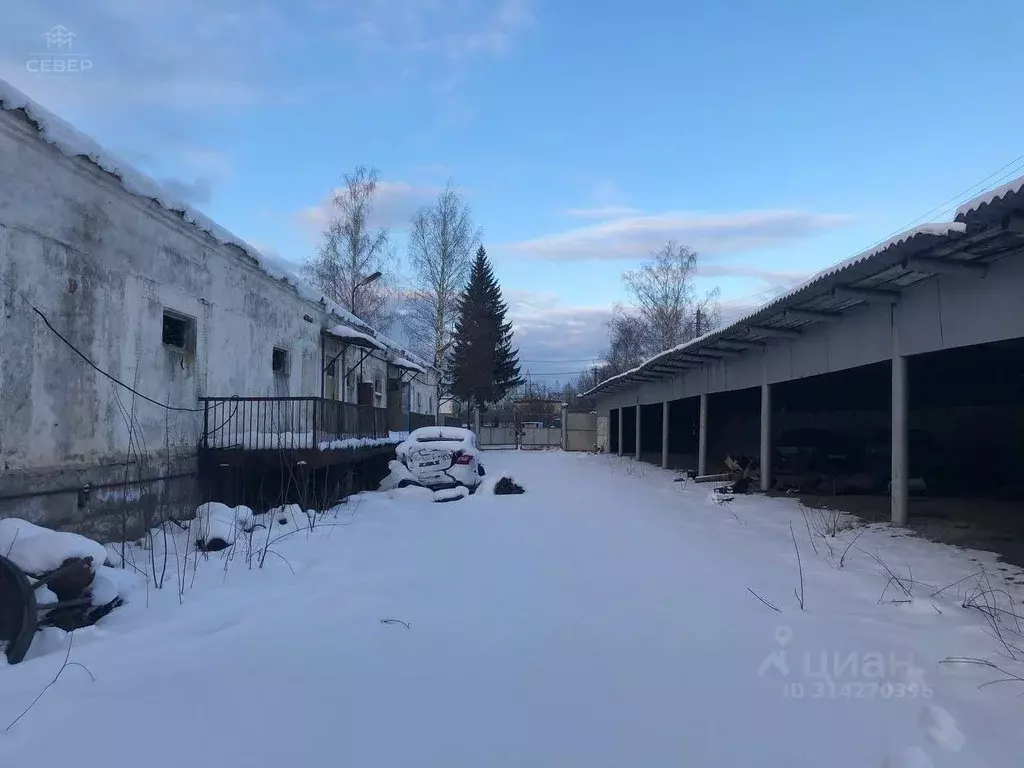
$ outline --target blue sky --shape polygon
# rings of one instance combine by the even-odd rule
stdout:
[[[601,351],[610,305],[625,298],[619,275],[656,246],[672,238],[700,250],[703,287],[720,286],[727,315],[747,309],[770,291],[871,245],[931,211],[926,220],[947,220],[954,205],[941,205],[1024,152],[1017,73],[1024,71],[1024,16],[1014,0],[989,0],[982,11],[955,2],[757,2],[753,1],[596,3],[573,0],[319,0],[146,3],[130,0],[54,1],[8,7],[0,34],[0,75],[155,177],[239,236],[298,262],[313,251],[325,201],[344,173],[360,163],[378,167],[382,180],[379,213],[402,247],[402,229],[412,212],[450,178],[465,191],[515,315],[525,366],[535,372],[576,371],[581,365],[532,362],[588,358]],[[81,76],[56,77],[30,73],[25,62],[45,45],[42,34],[58,23],[75,33],[74,47],[93,63]],[[978,189],[994,186],[1011,167]]]

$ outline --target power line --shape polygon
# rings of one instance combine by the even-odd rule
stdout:
[[[974,184],[942,203],[938,205],[882,238],[848,256],[838,260],[823,269],[833,268],[859,253],[872,249],[902,232],[916,225],[937,211],[944,213],[959,205],[959,201],[998,174],[1009,168],[996,182],[995,187],[1021,172],[1024,168],[1024,153],[1017,157]],[[738,304],[750,299],[761,297],[767,293],[772,292],[771,287],[749,295],[720,302],[720,304]],[[783,283],[784,289],[775,295],[781,295],[807,279],[806,276]]]
[[[545,376],[576,376],[585,373],[590,371],[579,371],[557,372],[540,372],[536,373],[527,371],[521,374],[526,377]]]
[[[0,280],[10,288],[12,292],[24,301],[52,333],[88,365],[104,377],[145,401],[170,411],[181,412],[190,412],[197,413],[203,410],[198,408],[179,407],[167,405],[145,395],[101,368],[58,331],[51,323],[45,314],[39,309],[13,285],[0,275]]]

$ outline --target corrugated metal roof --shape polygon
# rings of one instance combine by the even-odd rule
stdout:
[[[588,395],[631,388],[641,381],[678,375],[680,371],[671,369],[687,361],[693,365],[704,365],[692,357],[696,354],[733,354],[720,349],[730,344],[760,347],[781,335],[792,336],[805,326],[828,318],[813,313],[837,314],[864,301],[871,291],[896,292],[932,277],[933,273],[907,260],[927,254],[931,258],[939,257],[951,262],[985,262],[1007,250],[1007,237],[1019,248],[1021,237],[997,227],[968,235],[971,215],[981,206],[1019,194],[1024,188],[1024,177],[976,198],[958,211],[957,221],[917,226],[813,275],[798,285],[730,324],[656,355],[630,370],[605,380],[583,394]],[[958,246],[968,241],[972,244],[970,254],[958,253]]]
[[[960,206],[956,212],[957,220],[996,202],[1005,200],[1007,201],[1024,191],[1024,175],[1007,183],[981,194]]]

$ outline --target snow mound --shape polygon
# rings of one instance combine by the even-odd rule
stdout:
[[[434,500],[434,492],[424,486],[418,485],[410,485],[408,486],[394,489],[388,492],[387,496],[392,500],[412,502],[419,501],[425,501],[429,502]]]
[[[389,473],[380,483],[379,490],[383,491],[387,491],[398,488],[403,481],[413,484],[417,482],[415,477],[409,469],[401,462],[396,460],[391,460],[388,465]]]
[[[91,588],[91,597],[93,606],[101,606],[106,605],[118,599],[125,602],[132,591],[144,583],[143,577],[139,574],[123,569],[106,566],[100,566],[97,570]]]
[[[433,501],[441,503],[456,501],[464,498],[469,495],[469,490],[463,486],[458,486],[453,488],[437,490],[432,493]]]
[[[205,551],[218,551],[234,544],[239,533],[252,529],[253,512],[250,508],[243,506],[232,508],[216,501],[201,505],[196,511],[196,515],[189,525],[190,537],[199,549]]]
[[[69,558],[91,558],[95,568],[101,565],[106,561],[107,553],[103,545],[78,534],[54,531],[17,518],[0,519],[0,553],[6,556],[28,574],[41,574],[56,570]]]

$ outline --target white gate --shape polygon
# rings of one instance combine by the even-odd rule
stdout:
[[[598,443],[597,417],[596,413],[586,412],[569,412],[566,416],[566,443],[565,450],[570,451],[593,451]]]

